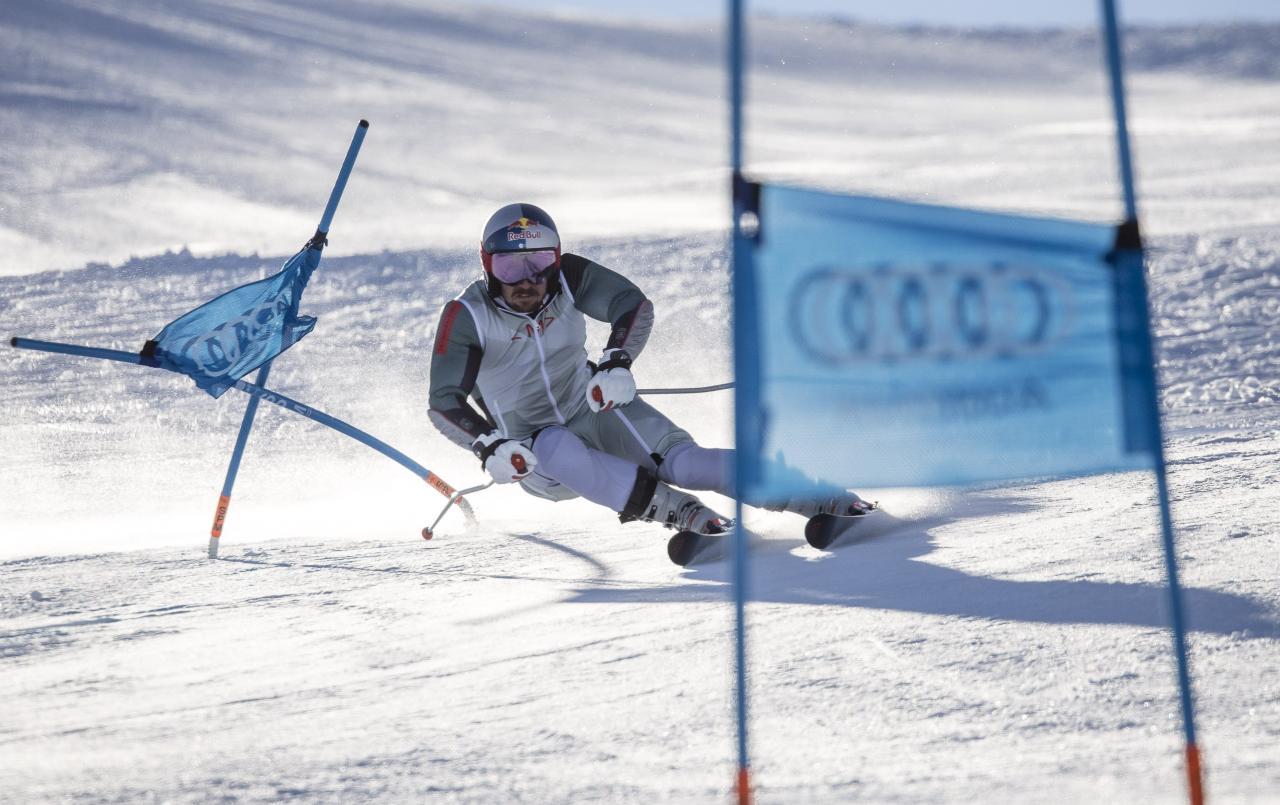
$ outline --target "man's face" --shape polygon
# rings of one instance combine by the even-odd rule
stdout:
[[[531,313],[537,309],[546,293],[547,283],[547,276],[544,274],[536,280],[527,279],[513,285],[505,284],[501,285],[502,296],[507,305],[513,310],[522,313]]]

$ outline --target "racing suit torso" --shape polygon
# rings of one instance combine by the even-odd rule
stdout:
[[[606,348],[624,348],[634,357],[643,349],[653,322],[652,306],[635,285],[612,270],[573,254],[563,254],[558,286],[535,312],[522,315],[491,296],[486,280],[476,281],[445,306],[438,324],[431,365],[430,420],[443,434],[468,450],[477,437],[496,429],[505,438],[522,439],[549,425],[564,424],[586,405],[586,387],[592,371],[588,364],[585,315],[613,325]],[[472,407],[468,398],[474,399],[483,413]]]

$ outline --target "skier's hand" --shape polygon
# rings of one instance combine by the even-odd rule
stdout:
[[[497,483],[504,484],[518,481],[526,477],[537,464],[537,459],[531,451],[518,441],[503,438],[496,432],[480,436],[473,444],[473,450],[480,459],[484,468]]]
[[[627,405],[635,398],[636,386],[630,370],[632,360],[629,354],[621,349],[610,349],[603,353],[595,374],[590,379],[587,386],[587,402],[593,413]]]

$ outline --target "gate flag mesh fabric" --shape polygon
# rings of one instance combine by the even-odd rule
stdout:
[[[190,376],[197,386],[217,398],[238,380],[295,344],[315,327],[317,319],[299,314],[298,309],[303,290],[320,261],[322,245],[309,245],[285,263],[281,271],[270,277],[235,288],[172,321],[143,349],[143,362]]]
[[[1140,250],[1115,252],[1116,227],[842,195],[768,185],[760,188],[758,230],[749,252],[757,305],[735,300],[737,324],[753,337],[759,368],[757,382],[740,383],[738,391],[759,425],[759,459],[746,477],[753,493],[765,497],[802,493],[813,480],[848,487],[949,485],[1041,476],[1066,476],[1153,466],[1153,438],[1145,403],[1151,382],[1145,305],[1132,274],[1143,270]]]

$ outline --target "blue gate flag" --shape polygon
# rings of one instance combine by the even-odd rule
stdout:
[[[1041,476],[1066,476],[1151,467],[1156,453],[1148,396],[1154,393],[1139,248],[1117,248],[1117,227],[826,193],[771,185],[758,188],[758,226],[745,263],[754,293],[735,300],[736,323],[756,353],[757,377],[738,378],[744,414],[755,419],[757,459],[744,469],[747,493],[763,498],[805,493],[814,481],[847,488],[960,484]]]
[[[310,332],[318,321],[312,316],[299,315],[298,309],[302,293],[311,275],[319,264],[324,243],[321,236],[288,260],[276,275],[232,289],[169,323],[142,351],[142,362],[192,377],[198,387],[217,398],[245,375],[274,358]]]

